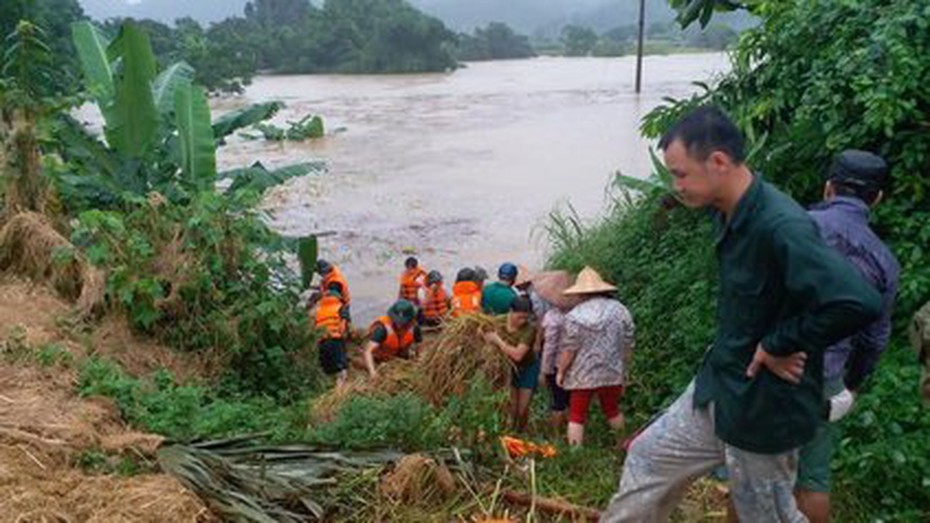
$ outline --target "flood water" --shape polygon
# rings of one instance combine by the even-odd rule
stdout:
[[[459,267],[480,264],[492,274],[503,260],[538,268],[546,257],[546,242],[541,230],[550,211],[571,204],[583,217],[592,218],[605,208],[605,189],[615,171],[636,176],[649,175],[649,144],[638,136],[639,119],[666,96],[682,97],[694,91],[693,81],[708,81],[728,67],[727,58],[720,54],[645,57],[643,95],[633,94],[634,58],[556,58],[476,63],[453,73],[403,76],[273,76],[256,78],[243,96],[215,102],[214,114],[248,103],[278,99],[288,105],[274,121],[296,120],[309,112],[322,115],[329,130],[345,128],[321,140],[303,143],[275,143],[234,139],[220,151],[220,168],[240,166],[259,160],[271,167],[313,159],[327,160],[328,173],[290,181],[270,194],[264,206],[277,230],[290,237],[324,232],[320,241],[321,255],[343,266],[353,293],[353,312],[360,326],[384,311],[397,294],[397,280],[407,254],[416,254],[427,269],[439,269],[450,283]]]

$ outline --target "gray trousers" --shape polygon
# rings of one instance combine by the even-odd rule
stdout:
[[[729,474],[730,492],[740,521],[756,523],[804,523],[809,520],[798,510],[793,494],[797,470],[797,450],[775,455],[757,454],[738,449],[723,442],[715,435],[712,408],[693,408],[693,382],[664,414],[634,440],[625,462],[619,489],[601,517],[601,522],[620,523],[643,523],[666,522],[691,483],[721,465],[726,465]]]

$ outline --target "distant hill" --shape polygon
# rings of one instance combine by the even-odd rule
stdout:
[[[549,37],[558,37],[563,26],[570,24],[585,26],[601,32],[620,26],[637,24],[639,4],[636,0],[410,0],[413,4],[428,13],[438,17],[453,29],[466,32],[494,21],[504,22],[521,33]],[[667,0],[646,0],[646,26],[656,23],[667,24],[674,20],[676,13],[668,4]],[[753,24],[753,19],[746,13],[725,13],[715,15],[714,22],[727,24],[739,31]]]

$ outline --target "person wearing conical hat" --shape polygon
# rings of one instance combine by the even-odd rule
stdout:
[[[619,405],[634,344],[634,324],[631,314],[623,304],[615,298],[616,287],[604,281],[592,267],[585,267],[578,276],[575,284],[562,293],[567,297],[576,297],[583,300],[565,316],[565,329],[557,371],[556,383],[569,392],[569,418],[567,436],[570,445],[582,445],[584,436],[584,429],[591,400],[596,395],[609,427],[618,433],[624,427],[624,417]]]
[[[564,338],[565,316],[580,300],[576,297],[563,295],[564,291],[573,285],[573,277],[567,271],[551,271],[539,273],[533,276],[530,296],[535,314],[540,317],[539,351],[541,355],[541,386],[545,385],[550,393],[550,424],[556,433],[564,432],[568,417],[569,393],[556,383],[556,370]]]

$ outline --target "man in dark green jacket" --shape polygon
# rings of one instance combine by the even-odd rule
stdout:
[[[811,218],[795,201],[753,174],[744,162],[744,142],[736,126],[716,107],[701,107],[684,117],[659,142],[680,200],[689,207],[708,207],[715,211],[717,226],[716,251],[719,264],[719,281],[716,335],[695,378],[669,410],[634,440],[625,464],[619,490],[601,520],[613,522],[666,521],[689,482],[723,464],[728,468],[731,495],[741,522],[804,522],[792,495],[796,473],[798,448],[812,438],[822,411],[823,349],[857,331],[880,314],[880,297],[842,257],[822,241]]]

